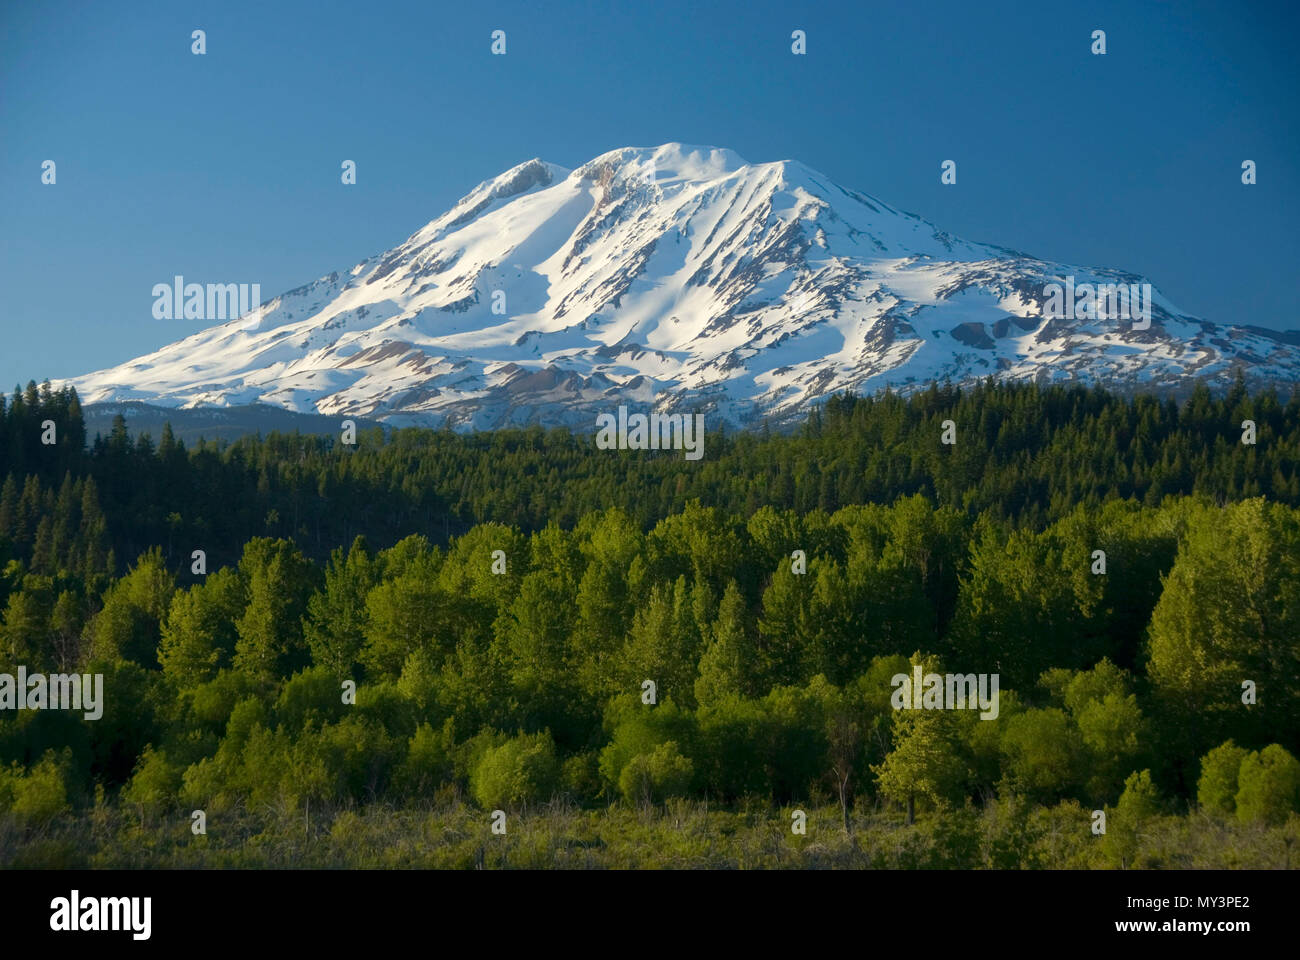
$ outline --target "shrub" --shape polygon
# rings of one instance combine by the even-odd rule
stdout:
[[[471,775],[471,790],[483,809],[503,809],[528,805],[549,799],[557,785],[559,772],[554,742],[548,730],[538,734],[516,736],[485,752]]]
[[[53,751],[47,751],[41,761],[30,769],[14,786],[13,812],[20,820],[33,825],[43,825],[55,817],[69,810],[66,782],[66,757],[61,760]]]
[[[1211,750],[1201,760],[1201,774],[1198,782],[1197,801],[1201,808],[1207,812],[1225,816],[1235,814],[1239,772],[1242,760],[1249,752],[1230,739],[1217,747]]]
[[[182,771],[168,760],[164,751],[155,751],[151,745],[147,745],[137,764],[135,772],[123,791],[123,799],[138,806],[144,811],[157,810],[173,802],[180,788]]]
[[[682,756],[675,741],[668,741],[657,746],[649,753],[636,754],[623,769],[619,777],[619,789],[626,800],[647,806],[653,803],[661,802],[669,797],[684,795],[690,788],[694,770],[691,760]]]
[[[1274,825],[1284,823],[1290,813],[1300,808],[1300,762],[1280,745],[1272,744],[1261,751],[1248,754],[1242,758],[1238,778],[1239,789],[1236,798],[1236,812],[1239,820],[1246,822],[1256,821]]]

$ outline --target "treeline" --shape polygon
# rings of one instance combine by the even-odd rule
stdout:
[[[1226,506],[1172,497],[1157,508],[1116,500],[1093,512],[1079,508],[1041,531],[937,507],[920,496],[808,515],[763,508],[746,521],[694,503],[646,531],[618,508],[590,513],[570,531],[553,525],[531,535],[500,524],[481,524],[443,549],[416,535],[376,552],[359,539],[319,569],[290,540],[254,539],[237,563],[182,589],[155,548],[103,593],[102,607],[78,630],[65,631],[19,564],[9,567],[1,668],[103,673],[106,704],[98,722],[65,711],[31,710],[0,715],[0,807],[35,823],[110,794],[145,811],[330,810],[378,802],[419,804],[461,794],[484,809],[522,810],[564,795],[581,804],[655,805],[673,797],[786,804],[817,796],[835,798],[845,819],[863,801],[926,816],[997,798],[1045,807],[1069,802],[1111,812],[1107,844],[1137,843],[1137,821],[1196,803],[1204,813],[1251,823],[1282,824],[1300,803],[1300,632],[1300,510],[1256,499]],[[995,720],[971,710],[895,710],[892,679],[917,665],[929,672],[998,673],[1002,686]]]
[[[538,428],[466,435],[423,429],[363,432],[354,447],[331,437],[276,435],[185,447],[166,427],[161,437],[130,436],[122,419],[84,450],[85,430],[74,391],[29,386],[0,409],[0,546],[41,574],[101,568],[111,550],[118,565],[159,544],[171,569],[186,576],[193,550],[202,549],[214,565],[233,564],[251,535],[290,538],[317,562],[361,534],[380,547],[416,532],[441,545],[478,523],[496,521],[531,533],[553,522],[569,529],[591,511],[618,505],[644,530],[694,501],[746,518],[765,505],[802,514],[922,494],[935,504],[1040,528],[1080,505],[1092,510],[1111,498],[1157,505],[1165,495],[1206,496],[1222,503],[1257,496],[1300,506],[1300,389],[1284,404],[1271,389],[1251,396],[1240,382],[1221,397],[1199,388],[1182,404],[1142,395],[1127,399],[1094,388],[985,383],[968,390],[936,386],[913,396],[833,397],[794,433],[708,433],[703,460],[686,462],[679,451],[618,453],[596,449],[591,436]],[[89,478],[108,523],[108,541],[42,540],[34,505],[60,530],[82,525],[64,516]],[[40,424],[56,424],[58,444],[42,445]],[[1245,420],[1256,424],[1257,443],[1241,443]],[[939,442],[946,419],[956,428],[955,445]]]
[[[1140,850],[1139,823],[1177,812],[1284,830],[1300,796],[1300,511],[1296,504],[1297,398],[1195,395],[1183,406],[1071,389],[985,385],[967,393],[936,388],[915,398],[834,399],[795,435],[709,437],[703,462],[599,450],[566,432],[518,431],[467,437],[418,429],[364,436],[357,448],[292,435],[187,450],[170,436],[130,440],[122,423],[81,451],[62,446],[80,422],[75,394],[31,388],[6,407],[0,447],[22,465],[1,488],[0,699],[5,672],[103,674],[103,718],[52,709],[0,710],[0,839],[122,802],[145,821],[198,809],[230,819],[268,810],[331,817],[350,807],[457,805],[522,812],[550,802],[650,807],[676,798],[736,806],[835,803],[847,832],[867,808],[951,831],[977,808],[1107,812],[1107,862],[1128,866]],[[997,718],[969,710],[895,710],[892,679],[920,665],[926,672],[999,675]],[[1256,422],[1258,444],[1241,444],[1242,420]],[[954,447],[938,441],[947,419],[958,429]],[[191,564],[192,549],[207,551],[204,573]]]

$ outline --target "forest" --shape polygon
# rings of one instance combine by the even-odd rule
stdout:
[[[363,432],[354,446],[330,437],[273,434],[220,445],[130,434],[120,417],[108,436],[87,437],[76,393],[31,383],[0,404],[0,673],[103,675],[102,713],[0,707],[0,866],[865,867],[1043,868],[1289,867],[1300,821],[1300,393],[1249,392],[1240,380],[1220,396],[1200,387],[1183,402],[1079,387],[999,384],[829,399],[794,430],[711,431],[698,463],[671,451],[598,450],[590,434],[535,428],[476,434],[414,428]],[[892,678],[927,671],[999,676],[996,718],[968,710],[896,710]]]

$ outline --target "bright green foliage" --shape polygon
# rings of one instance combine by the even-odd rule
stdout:
[[[554,742],[549,733],[545,731],[538,734],[522,734],[486,751],[471,774],[471,788],[476,799],[484,809],[513,809],[548,801],[558,785],[559,768]]]
[[[97,792],[134,821],[180,800],[242,824],[287,839],[288,862],[392,819],[438,808],[438,823],[390,845],[394,862],[452,843],[446,821],[483,823],[479,804],[555,805],[528,815],[585,818],[594,804],[624,837],[598,852],[582,826],[565,856],[618,864],[648,805],[712,804],[709,834],[665,830],[662,863],[720,863],[768,809],[821,810],[817,836],[781,846],[816,866],[1137,866],[1191,863],[1220,841],[1191,839],[1187,818],[1151,815],[1155,783],[1182,809],[1192,789],[1248,853],[1212,862],[1285,864],[1262,845],[1286,843],[1300,713],[1297,606],[1300,595],[1300,392],[1286,407],[1269,394],[1218,401],[1198,391],[1183,405],[1075,389],[985,385],[968,392],[936,387],[910,397],[833,398],[791,433],[712,435],[702,463],[667,454],[612,456],[567,431],[365,433],[354,450],[316,436],[245,438],[226,446],[130,438],[124,420],[86,451],[32,445],[32,410],[75,426],[74,397],[32,388],[0,412],[0,667],[104,673],[105,716],[87,723],[74,711],[0,711],[0,840],[31,838],[87,815]],[[1000,674],[999,718],[981,721],[976,710],[893,711],[891,681],[915,650],[934,651],[954,672]],[[1244,450],[1229,427],[1249,414],[1270,441]],[[1117,802],[1105,842],[1092,842],[1088,813]],[[952,417],[963,430],[956,450],[936,444],[939,421]],[[726,866],[776,855],[764,839]],[[192,574],[189,553],[204,547],[211,572]],[[342,681],[357,682],[356,704],[342,702]],[[641,702],[645,679],[656,683],[658,703]],[[920,820],[900,833],[898,807]],[[185,857],[225,843],[215,833]],[[124,576],[114,558],[140,557]]]
[[[809,608],[813,588],[808,575],[797,575],[792,572],[790,562],[784,559],[778,565],[762,598],[762,614],[758,622],[759,639],[756,669],[764,684],[770,686],[786,685],[800,682],[804,671],[802,661],[810,641],[811,625]]]
[[[1029,709],[1007,719],[1001,748],[1006,759],[1003,776],[1014,791],[1047,803],[1068,794],[1078,785],[1084,773],[1084,744],[1077,728],[1065,712],[1053,707],[1038,709]]]
[[[51,750],[46,752],[42,759],[23,775],[13,777],[9,788],[12,797],[10,809],[20,822],[37,826],[46,824],[69,809],[69,801],[67,781],[69,761],[67,751],[60,755]]]
[[[1134,865],[1134,858],[1140,846],[1141,836],[1151,819],[1161,812],[1162,803],[1158,792],[1151,779],[1150,770],[1143,770],[1132,774],[1128,777],[1116,808],[1108,812],[1106,824],[1107,830],[1102,845],[1106,855],[1115,867],[1126,868]]]
[[[222,568],[209,575],[206,581],[176,593],[161,629],[158,657],[163,673],[179,688],[187,688],[211,681],[219,671],[231,665],[238,637],[235,624],[243,614],[247,598],[244,583],[233,568]]]
[[[695,716],[678,708],[670,698],[653,707],[642,703],[634,693],[611,701],[606,711],[604,727],[610,734],[608,742],[600,753],[599,770],[606,783],[615,788],[619,786],[623,770],[636,756],[651,753],[662,743],[674,740],[687,757],[691,755],[691,746],[697,737]]]
[[[1279,744],[1272,744],[1257,752],[1251,752],[1242,758],[1238,774],[1239,787],[1235,800],[1237,818],[1243,822],[1283,823],[1291,813],[1300,810],[1300,762]]]
[[[103,660],[124,659],[149,667],[157,666],[160,624],[167,614],[175,587],[174,579],[167,569],[161,549],[155,548],[140,556],[136,566],[106,592],[103,599],[103,608],[92,623],[92,657]]]
[[[624,766],[619,776],[619,789],[625,800],[645,806],[662,801],[670,797],[685,795],[690,788],[693,775],[693,762],[682,755],[675,741],[667,741],[658,745],[650,753],[638,753]]]
[[[1082,760],[1084,794],[1092,803],[1102,803],[1117,796],[1128,774],[1138,767],[1149,728],[1133,692],[1129,675],[1104,658],[1090,670],[1076,672],[1059,670],[1048,671],[1039,682],[1053,694],[1053,699],[1063,703],[1080,735],[1084,756]]]
[[[1051,661],[1063,655],[1076,662],[1088,662],[1082,627],[1087,618],[1076,594],[1072,570],[1088,558],[1067,552],[1051,535],[1016,530],[1006,539],[990,530],[972,544],[969,578],[963,583],[950,639],[953,662],[976,672],[998,673],[1007,687],[1026,687],[1050,666],[1075,665]]]
[[[671,586],[664,584],[653,591],[647,604],[634,618],[624,653],[626,684],[638,687],[645,678],[656,682],[659,698],[670,696],[684,705],[694,706],[694,682],[702,645],[694,615],[691,591],[684,576],[679,576]]]
[[[235,624],[239,638],[236,644],[234,666],[259,681],[269,683],[306,664],[307,658],[301,623],[315,580],[314,570],[291,541],[260,538],[249,541],[240,562],[239,572],[246,585],[248,602],[243,614]]]
[[[1117,808],[1117,812],[1120,818],[1137,822],[1156,815],[1161,811],[1162,803],[1158,791],[1152,782],[1149,770],[1143,770],[1132,774],[1126,779],[1123,792],[1120,797]]]
[[[173,802],[181,785],[182,770],[170,763],[164,751],[156,751],[148,744],[142,754],[135,773],[123,792],[123,799],[145,810],[156,811]]]
[[[1191,522],[1152,616],[1150,630],[1150,676],[1162,698],[1181,713],[1201,717],[1199,742],[1214,742],[1231,733],[1246,739],[1259,739],[1278,729],[1295,731],[1300,724],[1300,608],[1300,519],[1292,510],[1257,499],[1202,513]],[[1245,708],[1242,697],[1246,679],[1256,684],[1256,703]]]
[[[327,667],[317,666],[299,672],[284,683],[274,707],[274,715],[278,723],[296,733],[311,725],[317,726],[330,721],[341,719],[348,707],[343,704],[341,684]],[[365,704],[368,699],[364,693],[360,697],[360,703]]]
[[[882,762],[872,767],[881,792],[889,799],[907,804],[909,822],[912,817],[915,802],[922,799],[940,807],[960,801],[971,774],[969,756],[960,735],[962,725],[952,710],[899,709],[894,711],[891,735],[892,749]],[[923,658],[918,654],[912,658],[912,666],[921,665],[925,673],[940,672],[936,658]]]
[[[465,535],[455,538],[450,545],[439,572],[438,585],[446,595],[460,600],[469,606],[466,613],[488,619],[508,605],[517,593],[521,579],[527,567],[528,539],[516,529],[497,523],[483,523],[473,527]],[[494,554],[498,551],[504,555],[505,573],[494,572]]]
[[[324,588],[309,599],[307,608],[308,616],[304,623],[304,632],[314,663],[327,669],[334,676],[340,679],[354,677],[369,619],[367,596],[378,579],[375,561],[371,557],[364,537],[357,536],[345,557],[341,548],[335,548],[324,572]]]
[[[548,728],[560,731],[559,736],[568,741],[569,731],[579,720],[574,715],[578,702],[576,664],[569,656],[568,639],[574,626],[574,611],[564,579],[559,574],[538,570],[523,577],[518,598],[497,622],[497,630],[510,672],[514,696],[521,707],[521,720],[526,728]]]
[[[422,553],[405,565],[401,572],[370,589],[365,602],[365,644],[359,655],[369,677],[397,679],[410,653],[425,649],[437,663],[453,645],[447,624],[449,600],[436,585],[434,558]],[[325,657],[332,670],[350,672],[350,665],[344,666],[347,654],[336,648],[336,654]]]
[[[732,696],[753,696],[757,691],[756,662],[756,650],[745,604],[735,580],[728,583],[718,610],[716,622],[711,631],[711,639],[699,661],[699,675],[694,684],[695,699],[701,706],[717,703]]]
[[[408,742],[407,754],[397,774],[397,783],[411,798],[423,798],[443,783],[451,779],[454,773],[455,745],[454,723],[450,719],[439,730],[426,723],[421,723]]]
[[[1229,740],[1208,752],[1202,759],[1197,791],[1197,802],[1204,811],[1223,816],[1232,816],[1236,810],[1236,797],[1239,787],[1239,772],[1243,758],[1248,755],[1249,751],[1236,745],[1234,741]]]

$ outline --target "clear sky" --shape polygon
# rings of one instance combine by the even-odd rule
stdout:
[[[534,155],[571,168],[609,149],[674,141],[729,147],[751,162],[797,158],[847,187],[863,190],[963,236],[1070,263],[1118,267],[1145,274],[1184,311],[1211,319],[1300,329],[1295,302],[1300,151],[1295,3],[981,2],[858,0],[851,2],[482,2],[83,2],[0,0],[0,383],[80,375],[142,355],[207,324],[152,318],[152,287],[179,274],[194,282],[260,282],[264,299],[394,246],[482,181]],[[940,163],[957,161],[957,185],[940,185]],[[490,55],[492,30],[506,30],[507,55]],[[340,184],[340,163],[357,162],[357,186]],[[1092,30],[1106,30],[1107,55],[1090,54]],[[1256,161],[1258,185],[1241,185],[1241,162]],[[206,55],[191,54],[192,30],[206,30]],[[807,33],[806,56],[789,51],[795,28]],[[57,163],[57,184],[40,183],[44,160]]]

